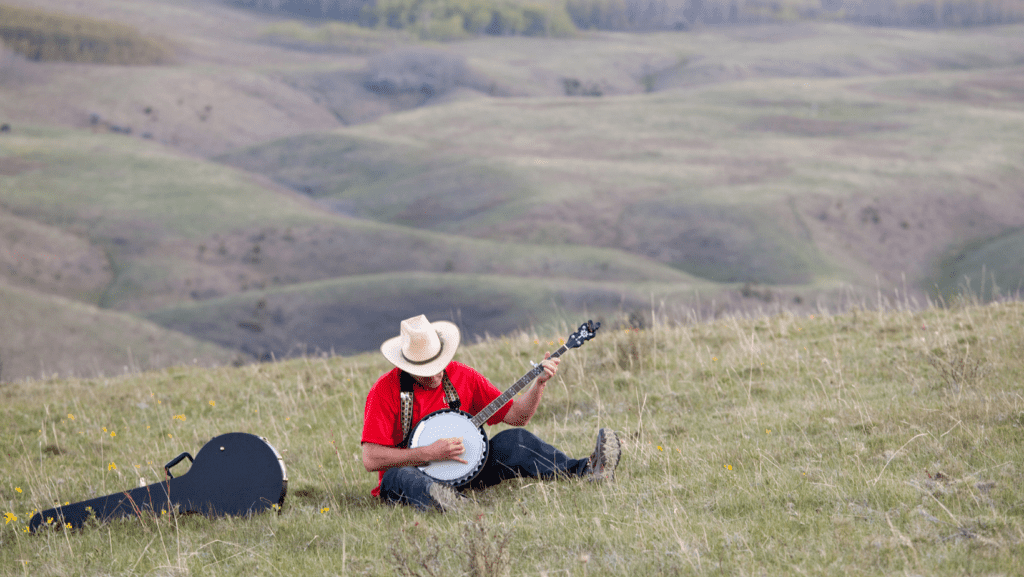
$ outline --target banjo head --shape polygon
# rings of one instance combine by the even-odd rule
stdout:
[[[482,429],[472,425],[471,416],[464,412],[447,409],[429,414],[418,423],[411,436],[409,446],[415,448],[429,445],[440,439],[462,437],[465,451],[461,458],[468,462],[464,464],[454,460],[436,461],[417,467],[435,480],[457,487],[464,485],[473,480],[485,464],[488,452],[487,438]]]

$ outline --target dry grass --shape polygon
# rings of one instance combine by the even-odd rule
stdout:
[[[484,574],[751,574],[1012,574],[1018,568],[1022,545],[1019,433],[1024,409],[1018,353],[1024,341],[1020,303],[913,312],[901,307],[885,311],[737,318],[672,326],[659,322],[643,330],[603,327],[597,338],[567,355],[530,428],[574,455],[589,453],[597,427],[610,426],[622,432],[627,444],[616,484],[599,486],[575,482],[510,482],[472,495],[477,504],[463,513],[444,515],[376,505],[367,494],[377,478],[361,469],[358,440],[365,390],[386,365],[379,355],[293,361],[228,369],[178,368],[111,379],[51,381],[5,385],[1,435],[8,452],[0,511],[17,518],[0,527],[0,565],[8,573],[64,574],[68,572],[253,574],[257,573]],[[22,533],[33,508],[113,492],[159,476],[162,462],[184,450],[195,452],[207,438],[234,429],[264,435],[283,454],[290,479],[283,513],[247,519],[171,518],[128,520],[74,532]],[[561,331],[497,339],[461,348],[458,359],[476,366],[498,383],[510,383],[556,343]],[[967,351],[984,361],[985,375],[954,392],[929,360],[939,350]],[[466,565],[471,559],[492,566],[483,573]]]

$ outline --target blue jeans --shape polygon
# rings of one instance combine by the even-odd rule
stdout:
[[[474,488],[483,488],[495,485],[506,479],[521,477],[548,479],[560,476],[570,477],[583,476],[589,471],[589,458],[571,459],[554,447],[527,430],[520,428],[503,430],[490,439],[487,461],[480,473],[470,486]],[[380,497],[391,502],[412,505],[420,509],[434,508],[435,503],[427,492],[434,480],[414,466],[388,469],[382,477]]]

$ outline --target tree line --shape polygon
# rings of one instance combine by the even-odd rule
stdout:
[[[427,38],[446,39],[478,34],[544,36],[566,36],[578,30],[644,31],[684,30],[703,25],[779,22],[798,20],[825,20],[881,26],[917,27],[963,27],[1024,22],[1024,0],[501,0],[497,1],[479,0],[232,0],[236,5],[315,18],[338,19],[370,27],[384,27],[408,30]]]
[[[571,35],[577,31],[563,4],[554,2],[527,2],[514,0],[254,0],[232,0],[234,4],[259,10],[286,13],[314,19],[337,19],[373,28],[387,28],[407,30],[423,38],[442,40],[454,39],[483,34],[559,37]]]
[[[145,65],[163,63],[172,60],[172,50],[161,42],[148,38],[133,28],[123,24],[33,9],[0,5],[0,45],[30,60],[112,64],[117,65]]]
[[[963,27],[1024,22],[1024,0],[807,0],[601,0],[567,0],[566,9],[577,28],[630,31],[683,30],[702,25],[781,22],[800,20],[820,20],[895,27]]]

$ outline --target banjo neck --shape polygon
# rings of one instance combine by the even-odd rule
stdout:
[[[544,371],[542,364],[537,364],[504,392],[496,398],[471,419],[472,424],[476,427],[482,427],[487,420],[519,392],[532,382],[536,378]],[[557,358],[570,349],[567,345],[562,345],[561,347],[551,354],[549,358]]]

